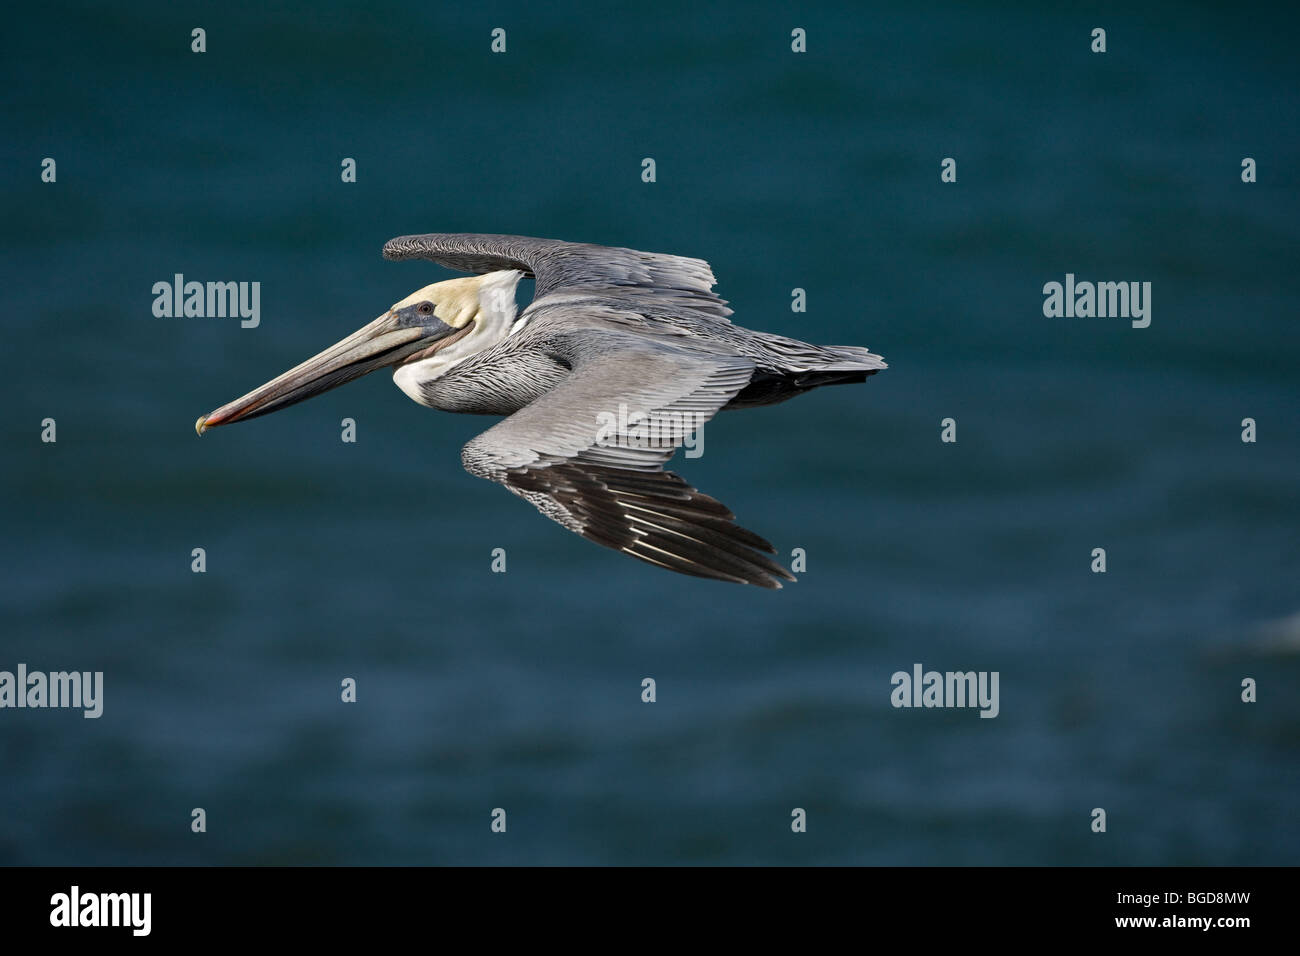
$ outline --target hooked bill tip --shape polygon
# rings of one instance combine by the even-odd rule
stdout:
[[[204,433],[207,427],[207,416],[200,416],[196,421],[195,426],[196,434],[200,436]]]

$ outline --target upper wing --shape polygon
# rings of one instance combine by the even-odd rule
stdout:
[[[775,588],[794,577],[761,552],[776,553],[768,541],[733,523],[734,515],[722,504],[662,468],[678,446],[748,383],[755,367],[748,360],[675,347],[621,333],[582,331],[560,336],[551,346],[573,369],[567,380],[465,445],[461,459],[471,473],[497,481],[534,504],[543,514],[592,541],[680,573]]]
[[[562,288],[589,289],[617,289],[625,293],[635,289],[723,318],[732,314],[725,302],[710,290],[716,281],[708,263],[703,260],[622,248],[518,236],[462,233],[438,233],[395,237],[384,244],[383,256],[392,260],[424,258],[458,271],[481,273],[515,268],[536,279],[535,300]]]

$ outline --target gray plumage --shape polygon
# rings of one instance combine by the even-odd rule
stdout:
[[[886,366],[882,358],[861,347],[822,347],[733,325],[725,302],[711,291],[715,281],[710,265],[697,259],[526,237],[467,234],[434,234],[394,238],[383,246],[386,259],[424,258],[456,270],[484,273],[513,268],[537,279],[534,300],[521,316],[522,328],[421,386],[425,403],[449,411],[509,415],[466,445],[461,458],[468,471],[502,484],[562,525],[598,543],[682,573],[772,587],[794,578],[766,555],[776,552],[766,540],[736,525],[729,509],[662,468],[693,429],[721,410],[775,403],[822,385],[860,381]],[[642,422],[644,434],[619,422]],[[601,416],[614,431],[601,436]]]
[[[856,346],[820,346],[733,325],[726,302],[713,293],[714,275],[704,260],[593,245],[511,236],[468,234],[433,234],[392,238],[383,249],[388,259],[422,258],[479,276],[436,282],[394,304],[386,313],[337,344],[195,422],[197,431],[269,414],[378,369],[393,368],[394,381],[411,399],[445,411],[507,416],[464,446],[462,461],[470,473],[498,482],[561,525],[593,541],[679,573],[775,588],[794,577],[769,556],[776,552],[766,540],[736,524],[728,508],[663,468],[679,447],[718,411],[777,403],[822,385],[860,382],[886,366],[881,357]],[[513,297],[521,274],[536,278],[534,301],[517,316]]]

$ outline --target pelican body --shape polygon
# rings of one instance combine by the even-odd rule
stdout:
[[[394,304],[385,314],[318,355],[197,421],[197,433],[279,410],[381,368],[392,368],[395,384],[416,403],[449,412],[507,416],[465,445],[461,459],[468,472],[500,483],[553,520],[592,541],[678,573],[774,588],[794,576],[767,556],[776,552],[765,539],[737,525],[728,508],[663,468],[678,447],[717,411],[773,404],[827,384],[858,383],[887,366],[880,356],[858,346],[819,346],[734,325],[725,301],[713,294],[714,274],[703,260],[612,247],[515,236],[472,234],[431,234],[393,238],[383,248],[387,259],[423,258],[472,276],[433,283]],[[522,276],[536,278],[534,301],[519,314],[514,291]]]

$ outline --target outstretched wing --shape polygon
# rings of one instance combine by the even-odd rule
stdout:
[[[776,552],[766,540],[734,523],[734,516],[721,502],[696,490],[675,474],[662,470],[677,448],[748,383],[755,367],[747,359],[682,348],[616,332],[581,330],[558,335],[548,347],[573,370],[562,383],[465,445],[461,459],[471,473],[494,480],[533,503],[543,514],[592,541],[679,573],[775,588],[794,577],[765,555]]]
[[[518,236],[463,233],[438,233],[395,237],[384,244],[383,255],[390,260],[424,258],[455,270],[479,274],[515,268],[536,279],[535,300],[561,289],[587,290],[614,289],[624,292],[650,293],[666,304],[670,302],[722,318],[733,314],[724,301],[711,291],[716,281],[708,263],[699,259],[643,252],[631,249]]]

